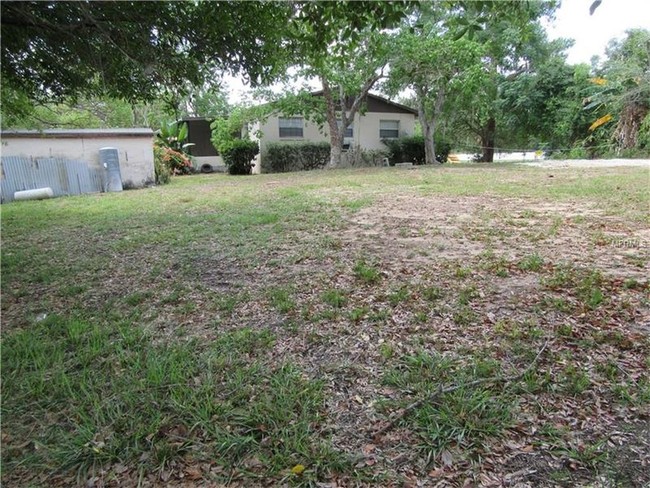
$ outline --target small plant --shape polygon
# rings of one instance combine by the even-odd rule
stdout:
[[[577,285],[577,293],[579,298],[588,308],[593,309],[597,308],[604,300],[604,296],[600,287],[603,280],[601,274],[597,271],[592,271],[581,279],[579,281]]]
[[[341,308],[345,306],[347,302],[347,298],[344,293],[338,290],[334,289],[329,289],[323,293],[322,298],[325,303],[335,308]]]
[[[521,260],[519,264],[519,268],[524,271],[538,271],[543,267],[544,261],[542,257],[539,254],[535,253],[528,256]]]
[[[368,312],[370,310],[366,307],[357,307],[359,308],[355,308],[349,312],[349,319],[354,322],[359,322]]]
[[[408,299],[410,294],[406,286],[402,286],[397,290],[389,295],[388,299],[391,306],[396,306],[400,303]]]
[[[556,268],[551,276],[544,280],[544,285],[548,288],[552,290],[556,290],[564,288],[570,285],[573,281],[573,271],[568,267],[562,266],[557,268]]]
[[[459,305],[465,306],[469,304],[471,300],[472,300],[478,296],[477,290],[475,286],[471,286],[464,288],[459,292],[458,301]]]
[[[395,352],[393,346],[387,343],[382,343],[379,347],[379,352],[383,359],[387,360],[393,357]]]
[[[624,281],[623,286],[624,289],[637,289],[642,288],[642,286],[640,282],[633,278],[629,278]]]
[[[189,148],[196,144],[186,142],[188,135],[188,127],[186,123],[180,123],[177,121],[168,121],[161,124],[161,128],[156,133],[156,137],[155,144],[159,146],[168,148],[181,153],[186,153]]]
[[[154,163],[155,183],[158,185],[162,185],[167,184],[171,180],[172,172],[171,168],[169,164],[165,159],[166,152],[164,148],[156,146],[155,145],[153,150],[154,154]]]
[[[466,306],[461,306],[460,308],[453,312],[453,320],[455,324],[463,326],[468,326],[475,322],[478,318],[476,314],[470,307]]]
[[[152,292],[142,292],[138,291],[131,294],[125,297],[125,301],[128,305],[132,306],[136,306],[146,301],[152,296]]]
[[[460,278],[464,278],[469,277],[472,271],[471,269],[466,267],[458,266],[454,271],[454,273],[455,277]]]
[[[569,364],[565,369],[562,374],[564,387],[567,393],[574,395],[580,395],[592,385],[588,375],[582,370],[571,364]]]
[[[368,319],[370,322],[377,323],[385,322],[388,319],[389,315],[389,311],[386,309],[382,309],[377,311],[376,311],[369,314]]]
[[[566,299],[562,297],[553,297],[547,296],[543,298],[541,303],[545,306],[556,310],[559,312],[567,313],[571,312],[572,308],[573,308],[570,302]]]
[[[379,271],[374,265],[368,264],[365,260],[361,259],[354,264],[353,271],[356,278],[368,284],[372,284],[378,282],[381,276]]]
[[[432,287],[427,287],[422,289],[422,295],[427,301],[431,302],[435,302],[439,300],[444,296],[444,292],[441,288],[434,286],[430,286]]]
[[[599,363],[596,368],[599,373],[606,377],[609,381],[614,381],[618,378],[619,374],[619,368],[616,362],[610,359],[605,363]]]
[[[557,334],[562,337],[572,337],[573,335],[573,327],[569,324],[562,324],[557,327]]]
[[[289,289],[284,287],[271,288],[267,293],[268,298],[272,306],[282,313],[287,313],[295,309],[296,305],[294,301],[291,297],[291,293]]]

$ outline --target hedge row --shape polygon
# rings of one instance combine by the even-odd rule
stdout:
[[[425,149],[423,136],[408,136],[397,139],[385,139],[381,141],[388,147],[389,156],[389,162],[391,166],[397,163],[408,162],[418,165],[425,164]],[[446,162],[452,145],[436,137],[435,144],[436,160],[440,163]]]
[[[318,143],[272,143],[268,145],[266,153],[263,158],[262,169],[264,173],[271,173],[297,171],[319,169],[323,168],[328,164],[330,156],[330,144],[326,142],[320,142]]]

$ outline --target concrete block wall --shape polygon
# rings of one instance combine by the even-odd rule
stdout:
[[[52,130],[36,131],[32,130],[4,131],[0,134],[1,146],[0,152],[2,156],[19,156],[37,158],[52,158],[57,157],[83,161],[91,167],[102,169],[99,160],[99,149],[112,146],[118,150],[122,180],[124,188],[140,188],[155,182],[153,147],[153,130],[146,128],[130,128],[128,129],[94,129]]]

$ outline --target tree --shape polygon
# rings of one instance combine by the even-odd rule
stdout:
[[[436,162],[435,138],[437,121],[442,115],[446,99],[450,95],[456,94],[466,96],[483,76],[481,60],[481,46],[475,42],[465,38],[453,39],[450,33],[441,28],[439,23],[435,22],[417,30],[409,26],[404,29],[397,40],[391,65],[390,80],[387,86],[390,91],[395,92],[405,88],[411,88],[416,94],[419,121],[421,126],[425,144],[425,164],[432,164]]]
[[[296,102],[303,102],[300,112],[313,120],[327,123],[330,139],[330,167],[340,165],[345,130],[353,120],[356,113],[363,109],[363,103],[368,93],[384,75],[383,70],[388,60],[390,35],[382,30],[394,25],[406,14],[412,2],[384,2],[362,1],[355,2],[338,0],[330,2],[300,2],[289,25],[289,38],[295,65],[300,67],[298,75],[316,78],[322,83],[322,103],[304,94],[298,97],[290,97],[279,105],[286,114],[289,108],[298,109]]]
[[[500,2],[476,1],[478,2],[459,2],[458,8],[452,10],[448,24],[456,33],[457,38],[467,37],[480,43],[483,47],[484,76],[480,79],[481,83],[476,85],[470,96],[464,95],[454,100],[455,108],[463,118],[465,126],[479,138],[482,150],[482,162],[493,162],[497,131],[497,120],[500,115],[499,111],[501,94],[500,85],[504,79],[513,79],[522,74],[531,70],[545,39],[544,30],[539,21],[542,17],[551,15],[557,7],[556,1],[532,2],[504,1]]]
[[[25,2],[3,1],[0,5],[2,30],[1,65],[3,105],[6,111],[25,112],[37,103],[107,96],[132,102],[153,100],[162,93],[187,93],[187,86],[199,86],[217,71],[244,72],[252,84],[272,79],[283,62],[276,62],[285,55],[283,37],[286,30],[286,19],[292,8],[290,4],[279,2],[85,2]]]
[[[501,125],[512,147],[537,147],[553,150],[569,148],[586,137],[590,125],[593,121],[589,113],[584,110],[584,100],[596,94],[597,88],[591,81],[592,77],[589,65],[568,65],[564,52],[571,42],[564,40],[557,40],[545,44],[544,50],[548,52],[539,58],[530,70],[511,79],[503,79],[500,85],[500,101]]]
[[[627,31],[626,37],[622,41],[614,40],[610,41],[606,50],[607,58],[599,71],[601,91],[592,97],[593,101],[587,108],[606,108],[609,113],[593,123],[592,128],[596,129],[602,125],[599,121],[612,121],[615,127],[612,135],[618,149],[632,149],[637,146],[639,132],[644,120],[650,113],[650,31],[643,29],[632,29]]]

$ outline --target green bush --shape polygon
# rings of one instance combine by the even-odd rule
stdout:
[[[404,161],[405,161],[402,151],[402,146],[401,139],[385,139],[381,142],[388,147],[388,151],[389,165],[393,166]]]
[[[640,149],[646,149],[650,150],[650,113],[649,111],[643,120],[640,125],[637,137],[637,147]]]
[[[355,146],[348,149],[343,155],[341,167],[373,167],[384,166],[384,162],[388,155],[388,151],[378,150],[371,150],[363,149],[358,146]]]
[[[241,139],[235,139],[226,144],[221,147],[221,154],[225,164],[228,169],[228,173],[232,175],[244,175],[251,174],[253,166],[255,166],[254,159],[259,152],[259,147],[257,142]]]
[[[328,164],[330,155],[330,145],[326,142],[318,143],[270,143],[263,159],[263,172],[270,173],[309,170],[324,168]]]
[[[155,182],[157,185],[161,185],[169,183],[171,176],[171,171],[169,167],[163,160],[163,149],[158,147],[154,147],[154,160]]]
[[[420,165],[425,164],[426,159],[425,154],[424,137],[420,135],[403,137],[398,139],[386,139],[381,141],[388,147],[390,166],[403,162],[411,162],[416,165]],[[451,149],[451,144],[436,136],[435,143],[436,160],[440,163],[446,162]]]

